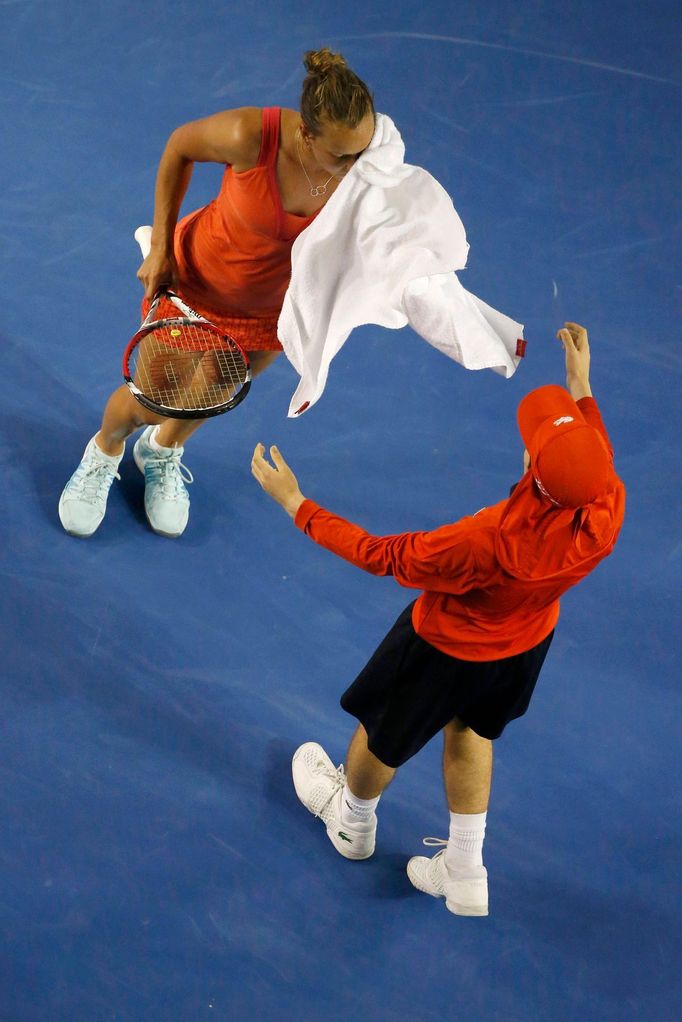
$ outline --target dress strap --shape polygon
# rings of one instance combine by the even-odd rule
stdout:
[[[280,119],[281,107],[268,107],[262,109],[262,130],[261,145],[258,160],[258,166],[271,166],[275,164],[279,147],[280,127]]]

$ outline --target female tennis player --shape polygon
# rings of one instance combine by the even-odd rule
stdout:
[[[277,337],[277,322],[291,272],[291,248],[297,236],[309,225],[372,138],[374,130],[374,104],[368,88],[348,66],[344,58],[326,48],[304,54],[305,71],[300,110],[250,107],[224,111],[179,127],[170,135],[157,172],[151,250],[137,273],[145,288],[143,315],[159,286],[171,286],[198,313],[233,337],[247,353],[254,377],[272,363],[282,350]],[[134,446],[134,460],[145,477],[145,511],[151,527],[162,536],[177,537],[184,531],[190,514],[187,485],[193,478],[181,461],[186,441],[204,420],[167,418],[147,410],[123,384],[109,398],[98,433],[88,442],[82,460],[61,494],[58,515],[67,532],[84,538],[93,534],[104,518],[109,491],[125,449],[125,441],[137,428],[146,427]],[[213,162],[227,165],[219,195],[208,205],[177,221],[195,162]]]

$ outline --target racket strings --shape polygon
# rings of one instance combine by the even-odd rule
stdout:
[[[199,323],[171,322],[152,324],[137,346],[132,356],[130,368],[135,384],[143,394],[159,405],[190,411],[214,408],[226,403],[243,387],[249,377],[248,368],[238,348],[231,346],[229,339]]]

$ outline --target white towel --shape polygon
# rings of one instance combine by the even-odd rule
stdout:
[[[310,226],[296,239],[292,251],[292,273],[278,325],[278,335],[288,358],[301,377],[288,412],[292,418],[314,404],[324,391],[330,363],[355,327],[371,323],[394,329],[409,325],[433,346],[469,369],[491,368],[510,378],[521,359],[516,349],[524,327],[491,308],[464,289],[453,272],[465,267],[468,249],[464,227],[446,191],[425,169],[404,163],[404,145],[396,127],[388,116],[377,114],[374,137]]]

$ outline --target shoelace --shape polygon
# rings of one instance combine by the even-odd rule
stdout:
[[[183,488],[183,483],[190,484],[194,481],[192,473],[181,461],[178,452],[167,456],[156,456],[150,459],[145,467],[148,471],[151,482],[159,485],[165,498],[173,499],[180,495]]]
[[[432,864],[441,859],[445,856],[446,848],[448,841],[443,839],[432,837],[425,837],[423,840],[423,844],[428,847],[439,847],[440,849],[431,859]],[[433,870],[433,865],[429,867]]]
[[[110,463],[102,461],[94,461],[84,469],[81,476],[74,481],[73,490],[77,493],[86,501],[92,503],[105,500],[109,488],[114,479],[120,480],[120,474],[114,469]]]
[[[432,837],[425,837],[423,840],[423,844],[428,847],[445,847],[448,843],[448,839],[443,839]]]
[[[334,785],[329,796],[314,815],[317,817],[321,817],[326,808],[338,792],[340,788],[344,787],[346,782],[344,766],[341,763],[337,769],[332,771],[327,768],[319,772],[334,781]]]

